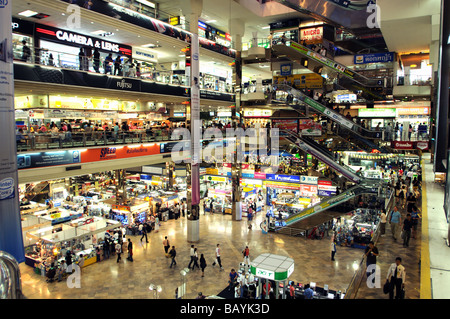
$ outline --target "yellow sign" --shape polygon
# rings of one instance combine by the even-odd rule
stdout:
[[[218,175],[218,169],[208,168],[206,168],[206,174],[209,175]]]
[[[298,74],[287,76],[276,76],[272,79],[274,84],[286,84],[293,87],[300,89],[305,88],[323,88],[323,77],[317,74],[313,73],[308,73],[306,74]]]

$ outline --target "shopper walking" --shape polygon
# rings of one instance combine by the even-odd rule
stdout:
[[[373,241],[371,241],[365,250],[366,261],[367,277],[370,277],[375,271],[376,260],[378,255],[379,255],[378,248],[375,246]],[[375,278],[373,278],[373,282],[375,282]]]
[[[216,258],[212,265],[214,267],[216,264],[217,263],[220,267],[222,271],[223,269],[221,262],[220,249],[220,244],[217,244],[216,250],[215,253]]]
[[[412,233],[411,234],[412,238],[416,238],[415,234],[416,234],[420,217],[420,215],[417,207],[415,206],[413,206],[411,214],[411,218],[413,223]]]
[[[243,251],[242,250],[244,260],[243,261],[243,262],[248,264],[250,263],[249,256],[249,249],[247,245]]]
[[[331,243],[331,260],[334,261],[335,261],[335,255],[337,250],[336,245],[336,239],[333,239]]]
[[[109,259],[110,255],[110,248],[111,250],[109,240],[108,238],[105,238],[104,245],[103,244],[103,249],[104,259]]]
[[[175,259],[176,257],[176,253],[175,246],[172,246],[172,248],[169,253],[169,254],[172,259],[171,263],[169,268],[172,268],[172,266],[176,266],[176,264],[177,264]]]
[[[237,275],[238,275],[235,270],[236,269],[231,269],[231,271],[229,275],[229,277],[228,284],[229,282],[228,290],[232,290],[235,286],[237,283]]]
[[[170,246],[170,245],[169,241],[166,235],[165,238],[163,242],[164,250],[165,250],[165,254],[167,254],[169,250]]]
[[[392,236],[395,241],[397,240],[397,234],[401,220],[401,215],[396,206],[395,206],[392,212],[391,213],[390,221]]]
[[[194,245],[191,245],[190,252],[190,261],[188,265],[189,270],[190,269],[192,264],[194,263],[194,251],[195,253]]]
[[[206,261],[204,257],[204,254],[201,254],[200,259],[200,267],[202,271],[202,276],[200,277],[204,277],[204,271],[207,266]]]
[[[406,274],[405,267],[401,264],[402,260],[400,257],[396,257],[395,263],[391,264],[387,274],[387,280],[390,284],[389,299],[394,299],[394,287],[395,289],[395,299],[402,299],[402,289],[404,288],[406,280]]]
[[[407,214],[407,216],[405,220],[404,220],[402,232],[403,246],[404,247],[409,247],[409,242],[411,235],[411,230],[413,226],[413,222],[411,218],[411,214]]]
[[[133,262],[133,243],[132,243],[130,238],[128,238],[128,245],[127,249],[128,251],[128,255],[127,260],[129,260],[129,261]]]
[[[193,257],[194,263],[192,267],[192,271],[193,269],[194,271],[195,267],[200,268],[198,262],[198,253],[197,248],[194,248],[194,255]]]
[[[117,256],[117,264],[121,259],[122,247],[120,243],[118,241],[116,245],[115,244],[115,249]]]
[[[155,229],[154,227],[155,233],[158,232],[159,232],[160,222],[159,218],[158,217],[157,215],[155,218]]]
[[[141,243],[143,239],[145,236],[146,242],[146,243],[150,242],[148,241],[147,232],[147,226],[144,222],[144,224],[141,224],[140,226],[142,234],[142,236],[140,239]],[[142,229],[141,227],[142,225]]]
[[[385,234],[387,220],[387,216],[384,208],[382,208],[382,211],[380,217],[380,236],[382,236],[382,238]]]

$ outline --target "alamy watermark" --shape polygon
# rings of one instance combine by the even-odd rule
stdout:
[[[375,28],[380,28],[381,24],[381,13],[380,6],[374,3],[370,3],[367,7],[367,13],[370,13],[366,21],[367,25],[367,27],[372,29]]]
[[[263,128],[228,128],[223,131],[217,128],[208,128],[203,133],[201,120],[196,120],[192,123],[193,127],[193,134],[186,128],[178,128],[173,131],[171,138],[173,140],[181,140],[173,146],[171,153],[172,161],[177,164],[184,163],[199,164],[203,162],[228,163],[245,163],[247,158],[248,154],[256,155],[260,158],[270,158],[269,166],[279,166],[279,132],[278,128],[267,129]],[[203,148],[202,141],[206,144]],[[191,155],[191,148],[193,151]]]
[[[366,269],[367,277],[366,283],[368,288],[381,288],[381,271],[380,267],[376,264],[369,264]]]

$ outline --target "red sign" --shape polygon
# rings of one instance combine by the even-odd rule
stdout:
[[[413,142],[405,141],[392,141],[391,146],[392,148],[402,150],[410,150],[414,148],[414,144]]]
[[[82,163],[102,161],[105,160],[122,159],[142,156],[155,155],[160,154],[160,145],[156,143],[150,146],[145,146],[141,145],[136,147],[123,146],[115,147],[97,148],[84,150],[81,154],[81,161]]]
[[[416,146],[417,148],[418,149],[423,150],[427,150],[429,147],[429,142],[427,141],[418,141]]]
[[[254,174],[254,178],[259,179],[266,179],[266,173],[256,172]]]
[[[318,183],[319,186],[332,186],[332,182],[331,181],[319,180]]]

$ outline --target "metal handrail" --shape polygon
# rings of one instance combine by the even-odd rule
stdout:
[[[24,299],[22,291],[21,277],[20,273],[19,264],[13,256],[6,252],[0,250],[0,299]]]
[[[366,270],[365,263],[366,257],[364,253],[358,268],[351,280],[346,292],[344,299],[355,299],[358,290],[360,286]],[[389,213],[389,208],[393,205],[394,201],[394,193],[392,191],[388,202],[386,203],[385,208],[388,216],[387,217],[388,219]],[[380,236],[380,227],[377,227],[377,229],[373,235],[372,240],[374,243],[376,245]]]

